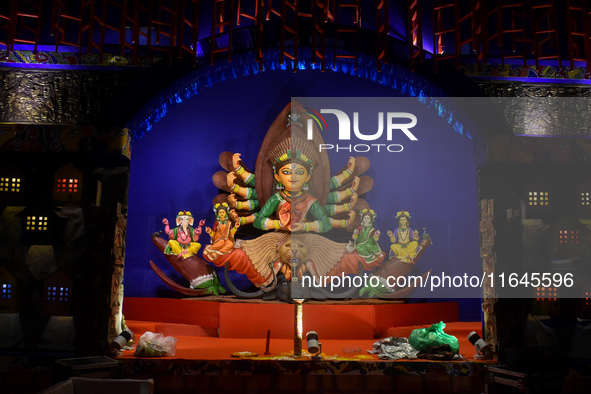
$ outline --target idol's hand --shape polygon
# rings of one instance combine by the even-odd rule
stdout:
[[[234,209],[235,209],[237,205],[237,201],[236,196],[234,193],[231,193],[227,198],[228,201],[231,208]]]
[[[240,167],[241,155],[240,153],[235,153],[232,157],[232,165],[235,170],[239,168]]]
[[[291,227],[291,231],[296,232],[304,230],[304,226],[303,223],[292,223]]]
[[[233,172],[229,172],[227,176],[227,184],[229,188],[231,188],[233,187],[235,182],[234,182],[237,177],[235,173]]]
[[[347,165],[347,169],[352,173],[354,171],[355,165],[355,158],[350,156]]]

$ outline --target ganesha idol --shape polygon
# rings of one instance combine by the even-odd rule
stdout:
[[[177,227],[170,229],[168,219],[164,218],[163,223],[165,226],[165,232],[169,237],[168,245],[166,247],[163,252],[166,254],[174,254],[180,257],[187,258],[194,255],[199,251],[201,244],[197,242],[201,234],[205,220],[200,220],[198,228],[193,228],[194,219],[190,211],[180,211],[176,218],[176,223]]]
[[[238,297],[291,300],[293,290],[299,298],[353,298],[360,290],[356,288],[340,289],[338,293],[331,292],[322,286],[304,289],[301,284],[305,275],[314,278],[320,284],[325,277],[362,275],[381,267],[383,272],[389,266],[402,264],[397,272],[406,276],[419,256],[414,257],[413,264],[408,264],[395,257],[385,261],[385,255],[377,244],[380,232],[373,229],[374,210],[368,216],[368,203],[360,196],[372,190],[374,180],[365,174],[370,166],[369,158],[361,157],[350,157],[341,169],[332,174],[327,152],[318,152],[317,147],[324,142],[315,125],[310,139],[303,125],[313,118],[298,102],[286,106],[270,127],[260,149],[253,171],[249,170],[240,153],[223,152],[220,156],[220,165],[225,169],[213,175],[213,182],[223,193],[215,197],[216,223],[212,229],[206,228],[212,242],[203,249],[203,258],[223,273],[227,287]],[[245,275],[255,287],[255,291],[242,290],[231,280],[232,272]],[[385,289],[387,299],[410,289]],[[253,228],[266,232],[255,237]],[[242,237],[235,239],[238,228]],[[208,265],[203,259],[199,264]],[[385,294],[381,291],[370,294]]]
[[[189,288],[182,287],[163,273],[154,262],[150,261],[151,266],[162,280],[174,289],[184,294],[190,295],[217,294],[226,291],[220,283],[215,271],[198,257],[197,253],[201,247],[199,240],[205,220],[200,221],[197,228],[193,228],[194,218],[190,211],[180,211],[175,219],[177,227],[170,229],[169,220],[165,218],[161,221],[165,226],[164,232],[169,236],[168,243],[160,237],[161,233],[154,233],[152,237],[155,244],[167,259],[170,264],[189,281]]]

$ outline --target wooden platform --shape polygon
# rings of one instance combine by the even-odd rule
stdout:
[[[495,361],[482,362],[473,360],[474,347],[465,338],[470,331],[481,332],[481,322],[457,322],[458,308],[456,303],[434,303],[410,304],[387,302],[368,303],[316,302],[304,303],[304,333],[311,329],[317,331],[322,345],[322,361],[313,361],[305,350],[301,358],[293,358],[294,306],[283,303],[242,302],[225,297],[221,299],[186,299],[124,298],[124,314],[129,328],[139,337],[147,330],[177,337],[177,352],[174,357],[150,358],[133,357],[133,351],[125,351],[119,359],[127,378],[154,378],[156,392],[179,393],[185,390],[216,393],[235,392],[365,392],[370,393],[393,392],[460,392],[471,393],[484,391],[485,366]],[[375,355],[366,353],[377,339],[387,336],[408,336],[413,329],[427,326],[440,321],[447,322],[446,332],[458,338],[463,359],[456,361],[402,360],[381,360]],[[257,356],[246,358],[232,358],[232,352],[253,351]],[[267,330],[271,330],[270,355],[265,355]]]

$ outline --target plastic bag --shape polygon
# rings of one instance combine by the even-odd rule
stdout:
[[[171,336],[165,336],[160,333],[155,333],[147,331],[139,339],[134,355],[138,357],[153,357],[174,356],[176,352],[176,345],[177,339]]]
[[[446,326],[444,322],[436,323],[427,328],[413,330],[409,337],[410,344],[421,353],[428,351],[432,347],[444,345],[449,345],[453,353],[459,353],[459,344],[456,337],[445,333],[443,330]]]
[[[418,351],[409,344],[407,338],[393,337],[388,337],[375,342],[373,345],[373,350],[368,350],[368,354],[377,354],[380,359],[386,359],[395,360],[404,358],[411,359],[416,359],[417,357]]]

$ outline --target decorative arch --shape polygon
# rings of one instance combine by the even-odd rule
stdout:
[[[165,117],[170,109],[199,94],[206,88],[215,86],[226,81],[270,71],[281,70],[295,72],[299,70],[321,70],[320,63],[312,63],[312,53],[310,48],[302,48],[296,64],[290,58],[281,62],[279,49],[265,51],[263,61],[263,72],[259,68],[259,63],[253,51],[234,55],[230,62],[218,61],[211,66],[207,65],[202,66],[186,77],[182,78],[155,97],[138,113],[129,121],[126,127],[130,129],[133,140],[138,140],[151,130],[154,124]],[[457,133],[469,139],[473,139],[473,134],[458,117],[451,106],[442,102],[438,98],[451,96],[451,92],[443,90],[439,83],[417,72],[411,71],[397,64],[389,63],[381,66],[381,72],[377,71],[377,57],[365,54],[359,54],[356,68],[353,59],[341,58],[333,59],[327,57],[327,63],[334,63],[336,67],[326,70],[367,79],[384,86],[390,87],[394,90],[410,97],[415,97],[439,116],[447,121]],[[456,71],[451,79],[459,79],[461,74]],[[455,90],[459,87],[463,84],[456,84]]]

